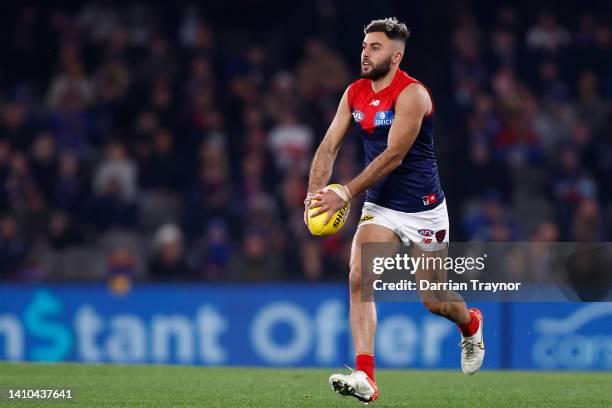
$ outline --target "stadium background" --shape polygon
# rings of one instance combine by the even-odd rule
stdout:
[[[612,228],[612,62],[610,5],[589,2],[537,3],[430,2],[426,5],[387,1],[342,3],[323,1],[269,6],[246,0],[229,6],[198,4],[151,5],[109,2],[60,7],[41,3],[4,10],[0,27],[4,53],[0,78],[0,359],[255,365],[339,365],[351,360],[345,284],[348,249],[358,210],[341,233],[323,240],[310,237],[301,220],[309,163],[347,84],[357,75],[362,28],[371,18],[396,15],[413,30],[402,67],[432,89],[437,112],[436,147],[450,212],[453,241],[610,241]],[[489,319],[487,368],[611,369],[611,304],[490,304],[482,305]],[[427,316],[420,304],[381,304],[381,335],[377,348],[382,367],[458,367],[454,333],[449,323]],[[361,169],[360,141],[348,137],[337,162],[333,179],[344,183]],[[426,333],[440,340],[422,345],[415,336]]]

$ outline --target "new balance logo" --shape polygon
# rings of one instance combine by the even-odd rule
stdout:
[[[379,99],[375,99],[371,101],[369,105],[371,106],[375,106],[375,107],[379,105],[380,104],[380,100]]]

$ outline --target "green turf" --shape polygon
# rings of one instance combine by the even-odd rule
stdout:
[[[362,407],[360,402],[350,397],[341,397],[330,390],[326,380],[333,370],[295,369],[206,368],[201,367],[94,365],[60,364],[55,365],[1,363],[0,368],[0,388],[4,393],[0,406],[49,407],[67,406],[72,407],[336,407]],[[378,407],[491,407],[495,408],[512,407],[612,407],[612,373],[594,373],[560,372],[556,373],[484,371],[468,378],[455,371],[410,371],[378,370],[377,377],[381,398],[369,406]],[[47,401],[10,401],[6,399],[6,388],[72,388],[75,399],[66,403]]]

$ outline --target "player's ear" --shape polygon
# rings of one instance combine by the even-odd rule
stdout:
[[[398,64],[400,63],[403,56],[403,53],[399,51],[397,52],[395,52],[392,58],[393,62],[393,63]]]
[[[394,41],[395,47],[395,52],[392,58],[392,60],[394,64],[398,64],[400,63],[404,53],[404,48],[401,44],[396,41]]]

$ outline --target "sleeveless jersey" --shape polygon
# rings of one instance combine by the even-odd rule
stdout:
[[[440,184],[433,141],[434,112],[432,102],[432,111],[428,116],[424,117],[416,139],[399,166],[379,182],[367,190],[365,200],[393,210],[404,212],[420,212],[435,208],[444,200],[444,194]],[[354,129],[363,140],[366,166],[386,149],[389,131],[394,119],[396,101],[401,91],[411,84],[420,82],[398,69],[394,78],[390,85],[378,92],[373,92],[370,79],[363,78],[351,83],[348,92],[348,104],[353,116]]]

